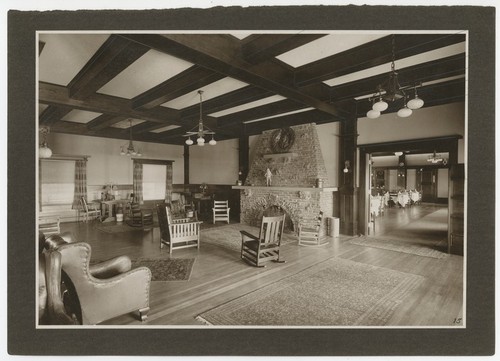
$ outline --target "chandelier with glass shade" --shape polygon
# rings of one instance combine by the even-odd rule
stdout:
[[[46,137],[50,130],[49,127],[42,127],[38,130],[42,136],[42,140],[39,145],[39,158],[50,158],[53,154],[51,149],[49,148]]]
[[[130,137],[128,145],[122,146],[120,148],[120,155],[125,156],[142,156],[141,152],[140,150],[135,148],[133,143],[132,136],[132,120],[129,119],[129,131]]]
[[[413,111],[420,108],[424,105],[424,101],[418,97],[417,88],[422,86],[422,84],[411,86],[402,87],[398,80],[398,74],[395,68],[395,38],[392,34],[392,54],[391,71],[389,75],[389,78],[385,83],[378,85],[377,90],[369,99],[372,103],[372,109],[367,112],[367,117],[371,119],[378,118],[389,106],[389,102],[394,102],[402,99],[403,106],[398,110],[397,115],[400,117],[407,117],[411,115]],[[413,98],[409,100],[409,95],[405,92],[414,90]]]
[[[198,125],[192,128],[191,130],[187,131],[184,137],[188,137],[185,142],[185,144],[190,145],[195,144],[191,137],[195,138],[198,146],[205,146],[205,136],[211,135],[211,140],[207,143],[211,145],[216,145],[217,142],[214,138],[215,132],[203,124],[202,113],[202,97],[203,91],[198,89],[198,93],[200,98],[199,110],[200,108],[199,114],[199,118]]]

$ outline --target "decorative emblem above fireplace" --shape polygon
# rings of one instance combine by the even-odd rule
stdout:
[[[270,147],[274,153],[281,153],[288,152],[293,145],[295,140],[295,133],[293,129],[289,127],[279,129],[275,130],[271,135],[270,140]]]

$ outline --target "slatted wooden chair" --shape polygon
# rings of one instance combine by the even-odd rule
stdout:
[[[78,210],[78,223],[79,221],[82,213],[84,218],[83,218],[86,223],[90,219],[101,219],[101,210],[97,208],[97,205],[93,203],[87,203],[86,198],[82,196],[80,199],[80,207]]]
[[[228,201],[218,201],[214,200],[213,215],[213,223],[215,224],[216,221],[226,221],[229,225],[229,221],[230,209],[228,203]]]
[[[305,220],[300,223],[298,227],[298,244],[302,246],[320,246],[324,245],[328,243],[328,241],[325,237],[321,237],[320,232],[323,219],[323,213],[324,212],[320,211],[318,217],[313,220]]]
[[[193,221],[188,218],[178,219],[176,220],[172,219],[171,212],[169,206],[163,203],[161,203],[156,205],[160,230],[160,246],[162,249],[165,244],[169,247],[169,253],[172,254],[173,250],[182,248],[195,247],[199,248],[200,228],[201,221]]]
[[[282,263],[286,262],[280,259],[280,247],[285,221],[285,215],[281,216],[263,217],[262,220],[259,236],[257,237],[245,231],[240,231],[242,236],[241,257],[245,262],[257,267],[264,267],[263,263],[271,261]]]
[[[154,222],[153,215],[153,209],[147,208],[143,208],[137,203],[130,203],[128,223],[130,226],[137,227],[148,227],[152,226]]]

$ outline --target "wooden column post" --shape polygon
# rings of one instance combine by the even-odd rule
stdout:
[[[184,184],[187,185],[190,183],[189,178],[189,146],[186,144],[184,144]]]
[[[357,175],[357,158],[356,154],[358,133],[357,135],[357,123],[356,112],[353,112],[353,118],[340,121],[341,134],[340,138],[339,167],[339,175],[340,179],[339,184],[340,233],[347,235],[358,235],[358,188],[356,183]],[[347,172],[343,171],[347,166]]]
[[[249,171],[249,136],[245,133],[244,124],[240,134],[239,141],[239,169],[242,173],[240,180],[244,183]]]

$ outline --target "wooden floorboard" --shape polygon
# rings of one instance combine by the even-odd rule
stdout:
[[[97,223],[63,223],[62,230],[75,234],[76,240],[88,242],[92,248],[92,259],[103,260],[125,254],[133,258],[196,258],[189,281],[152,282],[150,296],[150,310],[147,322],[142,323],[131,313],[106,321],[103,325],[164,326],[169,327],[194,326],[205,327],[196,318],[199,314],[267,285],[303,271],[308,268],[333,257],[338,257],[361,263],[425,277],[424,282],[403,302],[399,305],[389,321],[388,326],[463,326],[455,321],[463,315],[463,257],[453,255],[440,259],[356,245],[349,242],[350,237],[331,238],[327,245],[319,247],[303,247],[294,242],[282,246],[282,257],[287,263],[270,263],[264,268],[254,268],[240,260],[239,253],[210,244],[201,243],[200,249],[191,248],[174,251],[171,257],[166,249],[159,248],[159,230],[112,233],[105,233],[96,228]],[[408,225],[435,211],[439,207],[422,205],[403,210],[394,208],[387,210],[385,215],[378,219],[377,235],[388,234]]]

